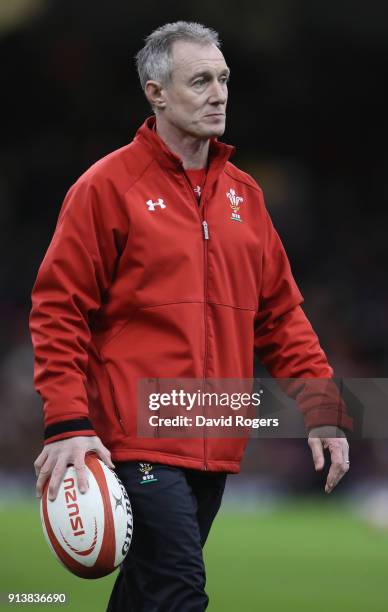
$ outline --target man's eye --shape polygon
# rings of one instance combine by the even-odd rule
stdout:
[[[202,86],[204,83],[205,82],[204,79],[196,79],[198,80],[194,81],[193,85],[196,86]]]
[[[220,82],[224,84],[228,83],[229,78],[227,76],[223,76],[220,78]]]

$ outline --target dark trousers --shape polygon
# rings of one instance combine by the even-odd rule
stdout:
[[[213,521],[221,504],[226,478],[226,473],[205,472],[154,464],[148,474],[143,464],[132,462],[116,462],[116,472],[127,490],[132,506],[134,526],[132,543],[115,583],[108,606],[108,612],[203,612],[208,606],[208,597],[205,591],[206,578],[202,551]]]

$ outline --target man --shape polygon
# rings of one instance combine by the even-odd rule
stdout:
[[[221,501],[227,473],[237,472],[246,442],[241,439],[187,439],[139,438],[136,431],[137,383],[142,378],[251,378],[253,348],[273,376],[280,378],[331,378],[332,370],[300,305],[303,300],[292,276],[286,255],[264,205],[262,192],[253,179],[228,161],[233,148],[216,140],[224,134],[229,72],[215,32],[199,24],[179,22],[154,30],[136,57],[141,84],[155,115],[143,124],[133,142],[94,164],[70,189],[62,208],[54,237],[39,272],[33,292],[31,327],[36,363],[35,386],[44,399],[45,425],[45,447],[35,462],[38,497],[50,476],[49,497],[54,499],[67,464],[75,464],[80,492],[88,490],[83,456],[92,449],[113,469],[112,457],[131,498],[134,512],[134,539],[111,596],[109,610],[200,612],[207,607],[202,549]],[[324,466],[323,448],[329,447],[332,463],[325,487],[329,493],[349,467],[347,439],[327,432],[352,426],[343,406],[334,401],[322,407],[311,402],[305,409],[305,420],[316,470]],[[140,486],[144,470],[155,474],[148,487]]]

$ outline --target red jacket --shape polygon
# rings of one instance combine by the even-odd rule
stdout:
[[[138,379],[148,377],[175,378],[250,378],[253,374],[253,348],[273,377],[332,377],[332,371],[314,333],[300,306],[303,299],[294,281],[286,254],[265,208],[262,192],[253,179],[227,161],[234,148],[214,140],[210,144],[209,167],[199,208],[181,161],[167,149],[153,129],[155,118],[149,118],[138,131],[134,141],[97,162],[70,188],[62,207],[55,233],[39,271],[33,291],[30,323],[35,355],[35,384],[44,401],[46,443],[77,435],[98,435],[112,453],[113,460],[136,460],[213,470],[237,472],[246,442],[242,439],[137,439],[135,424]],[[305,414],[306,427],[329,423],[350,428],[351,420],[335,403],[319,408],[310,405]]]

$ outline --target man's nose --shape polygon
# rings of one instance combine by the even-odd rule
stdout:
[[[222,84],[218,81],[214,81],[212,85],[211,91],[210,93],[209,102],[213,104],[225,104],[227,100],[227,88],[225,84]]]

